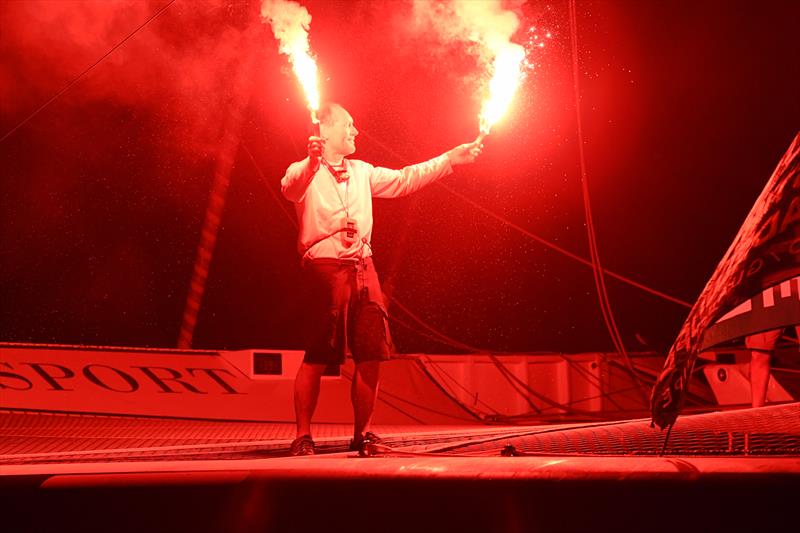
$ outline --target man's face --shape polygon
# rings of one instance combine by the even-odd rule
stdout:
[[[326,147],[330,150],[338,154],[346,156],[355,152],[355,138],[358,132],[354,125],[351,115],[344,109],[340,107],[334,107],[329,123],[321,125],[321,134],[326,140]]]

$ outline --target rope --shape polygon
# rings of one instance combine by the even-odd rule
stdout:
[[[629,369],[634,380],[640,387],[646,405],[647,397],[644,386],[635,372],[625,347],[611,307],[600,258],[595,229],[593,223],[584,148],[584,141],[580,108],[580,94],[577,31],[576,0],[569,0],[570,37],[572,56],[573,77],[578,145],[582,192],[587,232],[594,276],[600,306],[603,319],[613,343]]]
[[[0,143],[10,136],[37,115],[59,97],[67,91],[92,70],[153,20],[158,17],[177,0],[171,0],[129,34],[91,65],[49,99],[40,106],[18,124],[0,138]]]

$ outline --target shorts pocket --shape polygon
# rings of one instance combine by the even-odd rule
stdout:
[[[355,321],[351,346],[353,353],[356,358],[365,360],[388,359],[394,350],[388,322],[388,315],[384,307],[375,302],[369,302],[359,305]]]

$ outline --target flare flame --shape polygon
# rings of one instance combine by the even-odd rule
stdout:
[[[526,60],[526,48],[511,41],[521,24],[520,17],[514,9],[508,9],[508,4],[515,3],[504,0],[420,0],[412,3],[413,25],[417,30],[434,36],[445,43],[459,42],[464,44],[468,53],[477,57],[481,70],[486,74],[481,76],[483,95],[482,109],[478,115],[481,134],[477,140],[482,140],[490,131],[493,125],[506,113],[525,74],[524,69],[528,67]]]
[[[522,63],[525,58],[525,50],[522,46],[512,43],[508,43],[496,53],[493,65],[493,74],[489,84],[489,95],[483,102],[479,118],[481,135],[488,135],[492,127],[507,111],[520,83],[522,76]]]
[[[288,0],[264,0],[261,9],[262,18],[271,25],[275,37],[280,43],[279,51],[288,56],[295,74],[303,90],[314,123],[318,123],[316,114],[320,105],[320,95],[318,87],[318,68],[315,60],[311,54],[308,38],[308,30],[311,21],[311,17],[306,8],[295,2]]]

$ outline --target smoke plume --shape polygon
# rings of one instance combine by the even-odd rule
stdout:
[[[520,26],[520,18],[514,10],[504,8],[501,0],[464,1],[452,0],[433,2],[425,0],[417,0],[412,3],[412,8],[414,28],[419,32],[434,33],[443,43],[465,43],[470,53],[475,55],[484,67],[488,67],[496,56],[511,43],[511,38]]]
[[[309,52],[308,31],[311,21],[311,17],[307,9],[296,2],[288,0],[264,0],[261,7],[261,16],[270,23],[274,34],[281,44],[280,51],[287,54],[298,47]]]
[[[417,27],[431,31],[439,36],[444,41],[458,41],[467,43],[467,50],[476,56],[483,73],[481,86],[485,95],[479,117],[481,134],[488,134],[492,126],[506,111],[515,93],[521,78],[520,68],[526,54],[523,46],[514,43],[510,40],[520,26],[520,20],[515,12],[504,8],[501,0],[471,1],[453,1],[432,3],[418,0],[413,3],[413,12]]]
[[[275,38],[280,42],[279,51],[288,56],[292,64],[294,71],[304,90],[313,117],[316,122],[314,114],[319,107],[319,93],[317,79],[317,65],[311,55],[308,34],[311,17],[306,8],[295,2],[288,0],[264,0],[261,9],[262,18],[271,25]]]
[[[213,152],[226,111],[232,73],[239,68],[244,50],[249,48],[247,29],[257,18],[248,15],[246,7],[233,7],[222,0],[202,0],[189,3],[175,2],[112,53],[99,59],[166,4],[163,0],[127,2],[87,2],[51,0],[13,3],[0,10],[3,37],[0,45],[4,58],[0,68],[0,125],[4,134],[93,64],[93,68],[67,91],[52,102],[24,127],[22,134],[48,135],[53,129],[53,116],[61,116],[77,125],[90,108],[94,117],[97,106],[125,108],[136,111],[138,117],[152,117],[153,136],[189,152]]]

